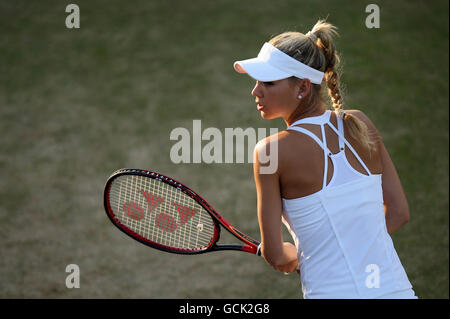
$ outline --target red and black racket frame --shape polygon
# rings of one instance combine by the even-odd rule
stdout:
[[[214,209],[205,199],[188,187],[174,179],[153,171],[138,169],[123,168],[114,172],[108,179],[105,185],[104,192],[104,205],[107,216],[116,227],[129,236],[145,245],[167,252],[179,254],[199,254],[213,251],[228,250],[234,250],[247,252],[260,256],[260,242],[239,231],[219,214]],[[196,201],[200,205],[213,217],[214,225],[214,234],[209,244],[203,247],[194,249],[184,249],[166,246],[152,241],[138,234],[122,223],[115,215],[110,205],[109,197],[109,193],[112,182],[121,175],[133,175],[149,177],[167,184],[179,190]],[[234,236],[246,244],[237,244],[217,245],[220,235],[220,227],[219,223]]]

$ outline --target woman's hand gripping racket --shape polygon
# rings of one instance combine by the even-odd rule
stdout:
[[[180,254],[196,254],[221,250],[237,250],[260,255],[260,242],[242,233],[229,223],[211,207],[209,203],[188,187],[173,179],[158,173],[145,170],[133,169],[120,169],[112,174],[106,182],[104,193],[104,206],[109,219],[123,232],[138,241],[148,246],[168,252]],[[223,227],[244,243],[242,244],[217,245],[220,235],[220,227]]]

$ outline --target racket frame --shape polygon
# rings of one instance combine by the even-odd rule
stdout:
[[[129,236],[145,245],[167,252],[179,254],[199,254],[213,251],[228,250],[237,250],[260,255],[260,242],[248,236],[240,231],[226,220],[202,197],[194,191],[180,182],[174,179],[159,173],[147,170],[139,169],[123,168],[112,173],[105,184],[104,193],[104,205],[107,216],[116,227]],[[110,205],[109,197],[109,193],[112,182],[121,175],[134,175],[152,178],[176,188],[194,200],[206,210],[212,218],[214,225],[214,234],[209,244],[203,247],[192,249],[171,247],[150,240],[138,234],[122,223],[115,215]],[[217,243],[220,238],[220,233],[221,229],[220,224],[229,232],[238,239],[245,243],[243,244],[224,244],[218,245]]]

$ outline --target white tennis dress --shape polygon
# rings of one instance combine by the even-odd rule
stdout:
[[[325,165],[324,169],[323,186],[320,191],[304,197],[292,199],[283,199],[283,220],[294,240],[298,251],[302,288],[304,298],[384,298],[388,299],[399,298],[417,298],[396,252],[392,241],[387,231],[383,204],[382,181],[382,174],[372,174],[344,136],[343,121],[338,117],[338,129],[330,121],[331,111],[327,110],[323,115],[298,120],[287,129],[297,131],[313,138],[324,151]],[[327,148],[325,132],[326,124],[339,136],[339,153],[333,154]],[[368,175],[356,171],[349,163],[345,155],[345,147],[349,148],[364,168]],[[323,141],[310,131],[297,126],[299,124],[320,124]],[[328,157],[330,157],[334,167],[333,176],[327,186]]]

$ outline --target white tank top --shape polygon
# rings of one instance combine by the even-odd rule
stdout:
[[[387,231],[383,203],[381,174],[371,174],[368,168],[345,138],[342,119],[338,117],[338,129],[330,121],[331,111],[327,110],[323,115],[299,120],[289,126],[288,130],[294,130],[307,135],[314,139],[324,151],[324,163],[323,186],[320,191],[304,197],[292,199],[283,199],[283,221],[293,238],[298,251],[302,288],[304,298],[416,298],[413,290]],[[339,153],[332,154],[327,147],[325,125],[329,126],[339,137]],[[345,146],[353,153],[368,175],[361,174],[349,164],[345,155]],[[323,141],[314,134],[304,128],[295,126],[299,124],[313,124],[320,125]],[[333,164],[333,176],[327,186],[328,156]]]

